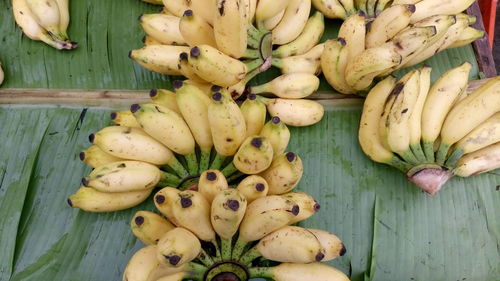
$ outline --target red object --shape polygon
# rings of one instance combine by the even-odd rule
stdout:
[[[488,35],[489,42],[491,47],[493,46],[494,36],[495,30],[496,10],[498,2],[498,0],[479,0],[479,5],[480,7],[483,20],[483,24]]]

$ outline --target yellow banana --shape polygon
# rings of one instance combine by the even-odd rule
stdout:
[[[246,133],[245,138],[254,135],[259,135],[259,134],[264,126],[267,112],[265,104],[258,99],[255,94],[249,94],[245,100],[242,104],[240,108],[245,120],[246,128]]]
[[[319,79],[316,75],[307,73],[290,73],[279,76],[271,81],[261,85],[251,87],[249,92],[256,94],[266,93],[271,93],[278,97],[282,98],[295,99],[300,99],[306,97],[310,95],[318,89],[319,85]]]
[[[320,210],[320,204],[310,195],[304,192],[292,192],[281,195],[282,197],[290,199],[297,203],[299,207],[299,211],[298,215],[293,218],[288,224],[294,224],[298,222],[302,221],[310,217]]]
[[[348,17],[348,13],[346,10],[339,1],[340,0],[312,0],[312,5],[319,11],[325,15],[325,17],[332,19],[345,19]]]
[[[453,171],[454,174],[463,177],[467,177],[483,173],[494,170],[500,168],[500,142],[496,143],[466,155],[461,158],[457,163],[457,167]]]
[[[63,40],[68,40],[67,29],[69,25],[70,20],[69,7],[69,0],[54,0],[57,4],[59,12],[59,23],[58,27]]]
[[[210,204],[201,193],[190,190],[186,190],[178,193],[176,200],[172,203],[171,207],[172,213],[178,223],[178,226],[184,227],[192,232],[200,239],[204,241],[215,241],[215,233],[211,224],[210,217]]]
[[[333,281],[349,281],[349,278],[341,271],[333,267],[320,263],[310,263],[306,264],[294,263],[283,263],[274,267],[258,267],[250,269],[250,277],[258,277],[269,278],[278,281],[297,281],[310,280]]]
[[[252,202],[256,199],[266,196],[268,192],[268,185],[264,178],[260,176],[256,175],[249,175],[238,184],[237,189],[240,193],[242,195],[246,198],[248,204]]]
[[[146,34],[165,45],[185,45],[186,43],[179,29],[180,18],[175,16],[160,13],[156,14],[143,14],[139,17],[139,21],[144,30]]]
[[[300,157],[294,153],[288,152],[289,153],[284,153],[275,157],[270,167],[260,175],[265,179],[269,186],[268,194],[274,195],[275,194],[283,194],[288,192],[294,188],[299,182],[302,176],[303,172],[303,166],[302,161]]]
[[[114,162],[125,160],[107,153],[102,150],[96,145],[92,145],[81,152],[80,151],[79,157],[81,161],[82,161],[93,168]]]
[[[354,0],[354,3],[357,10],[361,11],[366,14],[367,10],[366,11],[366,6],[367,0]]]
[[[213,27],[200,16],[196,14],[191,10],[186,10],[180,20],[179,25],[179,29],[181,34],[186,42],[190,46],[195,46],[204,44],[209,45],[213,47],[217,47]]]
[[[205,82],[203,79],[196,74],[189,63],[189,56],[187,53],[183,52],[179,55],[178,67],[178,71],[184,76],[193,81],[201,82],[201,83]]]
[[[129,127],[140,128],[140,124],[139,124],[130,110],[124,110],[120,111],[112,112],[110,115],[112,122],[118,125],[123,126]]]
[[[160,89],[152,89],[150,92],[150,96],[152,103],[158,104],[166,107],[174,111],[179,114],[181,114],[180,110],[177,104],[176,98],[176,94],[175,93],[168,90]]]
[[[56,0],[25,0],[27,5],[31,11],[32,14],[37,23],[43,28],[48,31],[51,36],[62,41],[66,39],[63,33],[60,29],[60,14],[58,5]]]
[[[260,135],[268,139],[271,144],[273,148],[273,155],[276,156],[281,155],[286,149],[288,145],[290,138],[290,132],[287,126],[283,123],[279,117],[275,116],[266,123],[262,129],[259,134]]]
[[[162,43],[156,40],[150,36],[149,35],[145,35],[143,38],[142,42],[143,42],[145,46],[154,45],[163,45]]]
[[[122,210],[130,208],[140,204],[148,198],[152,191],[151,189],[140,191],[114,193],[100,192],[90,187],[85,187],[83,186],[78,189],[76,193],[69,196],[67,202],[72,207],[81,209],[90,212],[108,212]]]
[[[160,45],[150,45],[144,47],[140,49],[133,50],[129,52],[129,57],[138,63],[143,67],[147,69],[161,74],[170,75],[181,75],[178,69],[178,62],[180,53],[185,52],[189,52],[189,48],[184,46]]]
[[[187,0],[162,0],[165,7],[167,11],[174,15],[178,17],[182,17],[184,11],[189,9],[189,1]]]
[[[190,51],[189,61],[196,74],[208,82],[220,86],[227,87],[238,83],[242,79],[244,78],[247,72],[247,68],[244,63],[236,59],[232,58],[216,49],[208,45],[201,45],[192,48]]]
[[[256,7],[255,14],[256,23],[259,28],[262,26],[264,21],[272,18],[278,15],[283,11],[284,11],[287,6],[290,2],[290,0],[259,0]],[[267,29],[270,30],[272,29]]]
[[[325,77],[328,82],[334,89],[343,94],[352,94],[357,91],[347,84],[345,76],[345,70],[347,66],[348,62],[348,50],[346,47],[346,42],[341,36],[335,40],[326,40],[324,50],[321,56],[321,68],[323,73]]]
[[[214,0],[188,0],[189,4],[189,8],[195,13],[198,14],[207,22],[212,26],[214,25],[215,15],[215,11],[214,7],[216,7],[218,1]]]
[[[216,0],[216,5],[211,9],[215,11],[215,15],[213,25],[215,40],[217,44],[217,48],[224,53],[234,58],[239,58],[243,56],[247,47],[248,15],[248,0]]]
[[[365,13],[359,12],[348,17],[342,24],[340,28],[338,33],[338,37],[343,38],[346,43],[345,48],[347,48],[347,53],[348,61],[351,62],[362,53],[365,49],[366,26],[366,22]]]
[[[177,199],[178,201],[180,190],[170,187],[165,187],[160,190],[155,194],[154,198],[154,202],[157,209],[171,222],[177,226],[180,225],[174,215],[172,210],[172,206]]]
[[[344,245],[340,239],[335,235],[323,230],[306,228],[307,230],[313,233],[320,242],[322,248],[322,252],[325,256],[324,255],[323,261],[328,261],[336,258],[337,257],[342,256],[346,253],[346,249]]]
[[[214,229],[221,238],[226,239],[231,239],[238,230],[241,221],[245,213],[247,205],[247,201],[244,195],[240,193],[238,189],[227,189],[219,192],[214,199],[211,206],[211,221]]]
[[[201,250],[201,245],[199,239],[193,233],[186,229],[181,227],[176,227],[162,235],[159,240],[157,246],[157,259],[163,264],[170,267],[178,267],[191,261],[197,257]]]
[[[311,7],[311,0],[291,0],[286,8],[282,19],[278,25],[272,30],[272,40],[273,44],[282,45],[286,44],[296,39],[300,35],[306,24],[308,19]]]
[[[279,68],[283,74],[294,73],[308,73],[318,75],[321,73],[321,57],[324,50],[325,44],[322,43],[317,45],[304,54],[281,58],[272,58],[272,65]]]
[[[154,165],[138,161],[120,161],[107,164],[97,167],[86,177],[82,179],[83,185],[93,188],[101,192],[119,192],[144,191],[154,188],[159,182],[161,178],[161,171]]]
[[[285,9],[284,9],[274,16],[263,21],[262,25],[265,30],[271,30],[275,28],[279,23],[282,19],[284,15],[285,11]],[[287,0],[286,2],[288,2]]]
[[[416,8],[415,12],[411,18],[411,22],[414,23],[419,21],[425,18],[435,15],[454,15],[459,13],[467,9],[475,0],[465,0],[461,1],[449,0],[443,0],[439,1],[431,0],[422,0],[415,4]]]
[[[467,27],[452,44],[448,45],[446,49],[455,48],[467,45],[476,40],[480,39],[484,37],[485,33],[483,30],[479,30],[471,27]]]
[[[401,64],[402,66],[405,60],[422,50],[424,46],[434,38],[438,31],[435,26],[429,26],[421,27],[417,26],[413,26],[400,32],[391,39],[388,45],[394,44],[395,51],[402,56],[403,60]]]
[[[271,142],[264,137],[255,135],[249,137],[245,139],[234,156],[233,163],[236,168],[240,171],[246,174],[257,174],[265,170],[270,166],[273,159],[273,150]]]
[[[268,112],[269,112],[271,116],[277,116],[286,124],[292,126],[308,126],[316,123],[320,121],[324,114],[324,110],[323,106],[319,103],[315,101],[311,100],[299,99],[290,99],[277,98],[273,99],[268,99],[266,100]]]
[[[228,189],[228,183],[226,177],[218,170],[207,170],[202,172],[199,179],[198,186],[198,192],[202,194],[208,202],[208,203],[212,203],[215,197],[223,190]]]
[[[445,49],[446,49],[458,39],[467,27],[468,28],[470,23],[468,14],[462,14],[455,15],[456,19],[456,23],[451,26],[443,37],[444,38],[445,38],[437,51],[439,52]]]
[[[371,48],[379,46],[386,42],[392,38],[399,32],[405,28],[409,25],[411,16],[415,11],[415,5],[396,5],[389,8],[381,12],[371,23],[366,35],[366,48]]]
[[[390,0],[378,0],[375,9],[375,16],[377,16],[383,11],[388,8],[392,5],[410,4],[414,4],[412,3],[403,3],[393,4],[397,2]],[[412,1],[407,1],[410,2]]]
[[[165,275],[176,274],[176,272],[185,270],[184,267],[169,267],[164,265],[159,261],[157,257],[157,253],[158,247],[155,245],[150,245],[140,249],[133,255],[125,268],[122,281],[145,281],[156,280],[160,277]]]
[[[136,237],[146,245],[150,245],[157,244],[160,238],[166,233],[176,227],[162,217],[153,212],[147,211],[138,211],[133,216],[130,223],[132,232]]]

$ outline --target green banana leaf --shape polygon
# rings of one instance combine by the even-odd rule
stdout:
[[[395,169],[372,162],[361,152],[357,143],[357,130],[360,114],[360,101],[326,101],[326,116],[319,124],[305,128],[293,128],[289,150],[298,153],[304,161],[305,173],[298,189],[311,193],[322,205],[322,210],[302,225],[333,231],[343,240],[348,250],[346,255],[330,263],[350,275],[352,280],[415,280],[420,281],[497,280],[500,275],[500,215],[499,171],[465,179],[455,178],[436,196],[428,196],[411,184]],[[69,106],[0,105],[0,269],[0,280],[52,280],[56,281],[119,280],[130,256],[142,246],[129,231],[129,220],[135,211],[144,209],[153,210],[152,198],[130,210],[101,214],[88,213],[70,208],[65,199],[78,188],[81,177],[91,170],[78,160],[78,152],[88,146],[87,136],[109,123],[110,108]],[[128,51],[141,46],[142,31],[136,20],[140,13],[154,12],[159,8],[136,0],[106,1],[99,0],[71,1],[72,23],[69,32],[73,40],[80,42],[79,49],[67,52],[57,51],[41,43],[27,39],[14,24],[10,1],[0,0],[0,57],[6,72],[5,88],[130,89],[170,88],[171,77],[162,76],[144,70],[127,57]],[[470,79],[476,79],[479,75],[471,45],[441,53],[428,61],[433,67],[433,78],[466,60],[474,64]],[[335,37],[340,21],[328,20],[324,39]],[[254,83],[261,83],[271,79],[279,72],[275,69],[259,76]],[[324,79],[320,90],[331,91]]]

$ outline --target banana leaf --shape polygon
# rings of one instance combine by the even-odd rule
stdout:
[[[500,215],[499,171],[465,179],[455,178],[436,196],[427,195],[411,184],[395,169],[372,162],[361,152],[357,143],[357,130],[360,114],[360,101],[327,101],[325,118],[318,124],[305,128],[293,128],[289,150],[298,153],[304,161],[305,173],[298,189],[311,193],[322,205],[321,211],[302,225],[326,229],[340,236],[348,250],[346,255],[329,263],[350,274],[351,280],[469,280],[496,280],[500,274]],[[129,229],[129,221],[135,210],[153,210],[152,198],[130,210],[101,214],[88,213],[69,208],[65,199],[79,187],[80,178],[91,170],[78,160],[78,152],[88,146],[87,136],[109,123],[110,108],[96,107],[84,108],[76,104],[72,107],[55,105],[0,105],[0,276],[0,280],[52,280],[56,281],[119,280],[129,257],[143,245],[134,238]],[[163,76],[146,71],[126,57],[130,49],[140,48],[143,32],[135,19],[141,14],[156,12],[159,8],[136,0],[108,1],[97,0],[71,1],[72,21],[69,32],[72,38],[80,44],[78,49],[68,52],[57,51],[41,43],[27,39],[14,24],[10,1],[0,0],[0,57],[6,72],[5,88],[94,89],[131,89],[170,88],[170,81],[178,78]],[[433,78],[464,61],[472,62],[471,80],[480,76],[471,45],[443,52],[426,62],[433,66]],[[335,37],[341,21],[327,20],[327,31],[323,39]],[[274,69],[259,76],[253,83],[267,82],[279,73]],[[323,81],[320,90],[330,92],[331,88]]]

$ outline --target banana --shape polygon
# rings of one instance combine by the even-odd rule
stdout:
[[[476,40],[480,39],[484,37],[485,33],[483,30],[479,30],[471,27],[467,27],[452,44],[448,45],[446,49],[455,48],[467,45]]]
[[[246,1],[248,12],[247,10],[248,17],[247,15],[248,23],[251,24],[254,22],[256,14],[257,2],[259,1],[255,0],[250,0]]]
[[[68,40],[67,29],[69,25],[70,20],[69,7],[69,0],[54,0],[57,4],[59,12],[59,24],[58,26],[63,40]]]
[[[275,157],[270,167],[260,175],[265,179],[269,186],[268,194],[274,195],[275,194],[283,194],[288,192],[294,188],[299,182],[302,176],[303,172],[303,166],[302,161],[300,157],[294,153],[288,152],[289,153],[284,153]]]
[[[154,165],[138,161],[119,161],[97,167],[86,177],[82,179],[83,186],[91,187],[101,192],[118,192],[145,191],[154,188],[159,182],[161,178],[161,171]]]
[[[255,16],[256,22],[258,27],[261,28],[265,21],[274,17],[282,13],[290,2],[290,0],[259,0],[257,4],[255,12]],[[270,28],[266,30],[271,30]]]
[[[130,223],[132,232],[140,241],[147,245],[157,244],[160,238],[166,233],[176,227],[162,217],[153,212],[145,211],[138,211],[133,216]]]
[[[224,94],[218,92],[212,95],[211,103],[208,108],[208,118],[211,130],[215,148],[218,154],[225,156],[230,156],[234,155],[245,138],[246,132],[246,125],[244,117],[239,107],[229,95],[228,93]]]
[[[371,48],[379,46],[386,42],[392,38],[398,33],[408,26],[410,22],[410,17],[415,11],[415,5],[396,5],[389,8],[381,12],[371,23],[366,35],[366,48]]]
[[[279,76],[271,81],[261,85],[255,86],[250,87],[250,92],[254,94],[271,93],[278,97],[282,98],[295,99],[300,99],[309,96],[318,89],[320,83],[319,79],[316,75],[308,73],[290,73]]]
[[[259,100],[255,94],[249,94],[245,100],[240,107],[242,113],[245,120],[246,128],[246,133],[245,138],[254,135],[258,135],[261,131],[265,124],[266,116],[267,112],[265,104]]]
[[[27,5],[31,11],[34,18],[39,25],[43,28],[48,31],[49,35],[53,37],[62,41],[66,39],[63,33],[60,29],[60,13],[58,5],[56,0],[25,0]]]
[[[207,170],[202,172],[199,179],[198,186],[198,192],[202,194],[208,202],[208,203],[212,203],[215,197],[223,190],[228,189],[228,183],[226,177],[218,170]]]
[[[163,264],[170,267],[178,267],[191,261],[197,257],[201,251],[201,245],[199,239],[193,233],[186,229],[181,227],[176,227],[162,235],[157,244],[157,259]]]
[[[320,59],[321,67],[323,73],[328,83],[336,90],[341,93],[346,94],[353,94],[357,91],[347,84],[345,76],[346,71],[345,70],[347,66],[348,62],[348,50],[346,47],[346,41],[340,37],[335,40],[328,40],[324,43],[325,47]]]
[[[282,45],[272,52],[273,57],[287,57],[296,55],[300,55],[305,53],[318,44],[324,32],[325,27],[323,14],[319,12],[315,12],[307,21],[302,31],[298,37],[289,43]]]
[[[277,67],[281,69],[282,74],[297,73],[308,73],[318,75],[321,73],[321,57],[324,50],[325,44],[322,43],[317,45],[304,54],[281,58],[272,58],[272,65]]]
[[[212,26],[214,26],[215,15],[215,11],[214,7],[218,4],[216,0],[188,0],[189,4],[189,7],[195,14],[199,14],[202,18]]]
[[[123,210],[136,206],[146,200],[153,190],[151,189],[140,191],[114,193],[100,192],[90,187],[85,187],[83,186],[78,189],[76,193],[69,196],[67,202],[72,207],[81,209],[90,212],[107,212]]]
[[[179,55],[178,67],[178,71],[184,76],[193,81],[201,82],[201,83],[205,82],[203,79],[196,74],[189,63],[189,56],[187,53],[183,52]]]
[[[224,53],[234,58],[239,58],[243,56],[247,47],[248,14],[248,0],[217,0],[215,6],[211,8],[215,14],[213,25],[214,34],[218,49]]]
[[[464,156],[457,162],[457,167],[453,171],[454,174],[461,177],[467,177],[483,173],[494,170],[500,168],[500,142],[491,145],[484,148],[471,153]]]
[[[152,89],[149,94],[152,102],[166,107],[173,111],[174,111],[179,114],[181,114],[180,110],[177,104],[176,98],[176,94],[175,93],[168,90],[160,89]]]
[[[155,194],[154,198],[154,202],[157,209],[171,222],[177,226],[180,225],[174,215],[172,210],[172,206],[179,197],[180,190],[170,187],[165,187],[160,190]]]
[[[201,45],[192,48],[190,51],[189,61],[196,74],[208,82],[219,86],[226,87],[236,84],[242,79],[244,78],[247,72],[247,68],[244,63],[227,55],[208,45]]]
[[[130,110],[124,110],[120,111],[112,112],[110,115],[112,122],[120,126],[132,127],[136,128],[140,128],[140,124],[137,121],[133,115]]]
[[[404,64],[404,61],[420,51],[429,42],[434,38],[438,31],[435,26],[429,26],[421,27],[417,26],[413,26],[400,32],[390,40],[390,41],[387,45],[393,44],[396,51],[398,53],[402,56],[403,60],[402,65]]]
[[[346,249],[344,245],[340,239],[335,235],[323,230],[306,228],[307,230],[314,234],[319,241],[321,245],[324,256],[323,261],[328,261],[336,258],[337,257],[345,255]]]
[[[212,95],[211,87],[215,86],[205,81],[204,82],[200,82],[191,80],[188,79],[188,80],[183,81],[197,87],[206,95],[210,98]]]
[[[160,277],[165,275],[176,274],[177,272],[185,270],[183,267],[169,267],[164,265],[159,261],[157,257],[157,253],[158,247],[155,245],[150,245],[140,249],[133,255],[125,268],[123,276],[123,281],[145,281],[156,280]]]
[[[463,138],[479,125],[496,113],[500,111],[500,76],[497,76],[486,83],[472,93],[454,106],[449,112],[444,120],[440,133],[441,141],[437,156],[438,160],[444,160],[451,145],[457,142]],[[466,80],[468,78],[461,78]],[[455,83],[459,83],[457,80]]]
[[[180,18],[175,16],[160,13],[156,14],[143,14],[139,17],[139,21],[144,30],[146,34],[165,45],[185,45],[186,43],[179,29]]]
[[[171,162],[175,155],[167,148],[140,129],[120,126],[110,126],[102,129],[96,133],[89,136],[89,140],[105,152],[116,157],[147,162],[157,165],[164,165]]]
[[[322,250],[321,244],[314,234],[304,228],[295,226],[285,226],[262,238],[256,246],[256,249],[260,255],[267,259],[280,262],[308,263],[322,261],[325,255]]]
[[[376,11],[377,1],[379,0],[367,0],[366,3],[366,9],[367,15],[371,18],[375,17],[376,15]]]
[[[265,30],[271,30],[275,28],[279,23],[282,19],[284,15],[285,11],[285,9],[284,9],[274,16],[263,21],[262,25]]]
[[[470,22],[469,21],[469,16],[465,14],[462,13],[455,16],[456,18],[456,23],[451,26],[443,37],[444,38],[443,42],[437,51],[438,52],[448,48],[448,46],[449,46],[454,43],[459,36],[463,33],[465,29],[469,27]]]
[[[299,214],[290,221],[289,224],[293,224],[304,220],[310,217],[320,210],[320,205],[313,197],[308,194],[304,192],[292,192],[280,195],[285,198],[291,199],[299,205]]]
[[[348,61],[351,62],[352,61],[365,50],[366,23],[365,13],[359,12],[348,17],[342,24],[340,28],[338,33],[338,37],[343,38],[346,43],[345,48],[347,48],[347,53]]]
[[[107,153],[102,150],[96,145],[92,145],[81,152],[80,151],[79,157],[81,161],[82,161],[93,168],[94,168],[114,162],[125,160]]]
[[[247,205],[247,200],[244,195],[240,193],[238,189],[227,189],[219,192],[214,199],[211,206],[211,221],[214,229],[221,238],[230,240],[237,231],[245,213]]]
[[[269,140],[273,148],[273,155],[276,156],[281,155],[286,149],[288,145],[290,138],[290,132],[288,128],[281,120],[278,116],[274,116],[266,123],[262,129],[259,134]]]
[[[143,38],[142,42],[143,42],[145,46],[154,45],[163,45],[162,43],[156,40],[150,36],[149,35],[145,35]]]
[[[210,220],[210,204],[201,193],[190,190],[186,190],[178,193],[176,200],[172,203],[171,208],[172,213],[179,225],[178,226],[184,227],[192,232],[200,239],[204,241],[215,241],[215,233]]]
[[[260,176],[256,175],[250,175],[245,178],[237,185],[237,189],[241,195],[245,197],[248,203],[248,204],[254,201],[255,199],[263,197],[267,195],[269,187],[265,179]]]
[[[178,62],[180,53],[185,52],[189,52],[189,47],[182,46],[162,45],[150,45],[144,47],[140,49],[133,50],[129,52],[129,57],[138,63],[143,67],[147,69],[161,74],[170,75],[182,75],[178,69]]]
[[[282,19],[278,25],[272,30],[272,40],[273,44],[282,45],[289,43],[296,39],[301,33],[307,23],[311,7],[311,0],[291,0],[286,8]]]
[[[465,10],[470,6],[471,6],[474,0],[462,0],[464,1],[446,0],[439,1],[431,0],[422,0],[415,4],[416,8],[415,12],[411,18],[411,23],[417,22],[425,18],[436,15],[453,15],[458,14]]]
[[[446,163],[448,167],[449,166],[453,167],[458,159],[463,155],[479,150],[487,146],[491,145],[495,143],[500,142],[500,112],[495,114],[483,123],[478,126],[463,138],[454,145],[452,154],[449,157]]]
[[[395,2],[391,0],[378,0],[377,3],[375,10],[375,16],[377,16],[386,9],[388,8],[392,5],[396,5],[396,4],[394,4]],[[405,4],[414,4],[412,3],[398,3],[397,5],[398,5]],[[392,3],[390,3],[391,1]]]
[[[162,0],[166,10],[177,17],[182,17],[183,13],[187,10],[189,9],[189,1],[187,0]]]
[[[3,83],[4,79],[4,72],[2,68],[2,64],[0,62],[0,85]]]
[[[273,148],[271,142],[267,138],[255,135],[246,138],[243,142],[234,156],[233,161],[234,166],[240,171],[246,174],[257,174],[264,171],[271,165],[273,158]]]
[[[429,91],[422,113],[422,139],[425,155],[429,161],[434,161],[434,153],[433,149],[434,143],[438,137],[442,128],[444,121],[458,96],[467,85],[471,64],[467,62],[460,66],[452,69],[443,74],[432,86]],[[461,126],[453,129],[461,128]]]
[[[387,105],[389,110],[386,122],[385,124],[387,133],[387,144],[391,150],[399,155],[408,162],[413,163],[418,163],[410,148],[410,134],[409,119],[413,112],[420,90],[420,70],[413,70],[404,76],[396,85],[391,95],[395,95],[393,102]]]
[[[320,121],[324,114],[324,110],[323,106],[319,103],[315,101],[311,100],[299,99],[290,99],[276,98],[274,99],[267,99],[266,102],[268,111],[271,116],[278,116],[286,125],[295,126],[308,126],[316,123]]]
[[[191,46],[203,45],[204,44],[209,45],[213,47],[217,47],[213,27],[200,16],[196,14],[191,10],[186,10],[180,20],[179,25],[179,29],[182,36],[188,45]]]
[[[332,19],[345,19],[348,17],[348,13],[344,7],[342,5],[339,0],[312,0],[312,5],[319,11],[324,14],[325,17]]]
[[[385,44],[385,45],[378,47],[367,49],[351,61],[349,60],[345,70],[346,76],[345,78],[348,85],[358,91],[363,90],[369,87],[373,81],[374,78],[389,69],[400,64],[402,60],[402,56],[397,52],[393,44]]]
[[[251,277],[257,277],[270,278],[276,281],[297,281],[310,280],[333,281],[349,281],[349,278],[341,271],[325,264],[319,263],[310,263],[306,264],[292,263],[283,263],[274,267],[257,267],[249,269]]]
[[[365,15],[367,11],[366,7],[366,4],[367,0],[354,0],[354,3],[357,10],[362,11]]]

